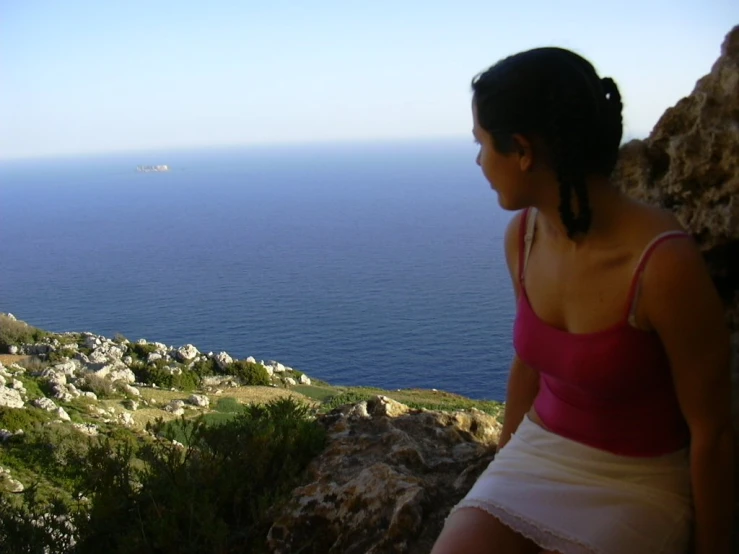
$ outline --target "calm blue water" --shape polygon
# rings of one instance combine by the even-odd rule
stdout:
[[[502,248],[502,234],[510,214],[501,210],[474,162],[475,146],[463,140],[425,143],[262,148],[160,153],[3,163],[0,167],[0,310],[52,331],[85,330],[110,336],[119,331],[131,339],[145,338],[175,345],[193,343],[203,352],[225,350],[235,356],[274,359],[335,384],[438,388],[480,398],[503,399],[506,372],[512,355],[511,332],[514,304]],[[136,165],[168,163],[173,171],[165,174],[136,174]]]

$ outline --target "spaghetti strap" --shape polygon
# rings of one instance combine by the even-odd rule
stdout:
[[[523,287],[525,270],[531,249],[535,228],[535,223],[537,212],[536,208],[526,208],[523,215],[520,226],[519,235],[519,281]]]
[[[658,245],[667,240],[675,238],[691,238],[690,234],[684,231],[676,230],[661,233],[651,240],[644,249],[635,268],[629,290],[627,301],[627,307],[626,318],[631,325],[635,325],[635,309],[641,288],[641,276],[647,263],[649,258]]]

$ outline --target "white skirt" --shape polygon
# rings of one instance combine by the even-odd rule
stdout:
[[[450,512],[469,507],[483,510],[542,548],[568,554],[685,554],[688,550],[692,527],[692,508],[688,449],[657,458],[639,458],[620,456],[564,438],[547,430],[525,417],[511,439],[484,471],[466,496]]]

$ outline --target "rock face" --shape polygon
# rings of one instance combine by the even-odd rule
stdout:
[[[327,449],[309,466],[307,484],[293,491],[293,500],[283,507],[269,533],[269,548],[276,553],[350,554],[407,552],[428,553],[450,509],[466,492],[493,457],[493,447],[499,436],[500,426],[495,418],[478,411],[448,413],[414,410],[383,397],[377,397],[361,406],[346,406],[323,418],[329,437]]]
[[[704,254],[715,282],[727,306],[727,316],[734,331],[739,330],[739,25],[728,34],[723,43],[720,56],[709,73],[698,81],[692,93],[664,113],[647,139],[642,141],[633,141],[625,145],[614,178],[624,190],[635,197],[670,209],[696,238]]]

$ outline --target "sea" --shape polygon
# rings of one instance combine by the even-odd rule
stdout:
[[[502,210],[475,162],[476,147],[466,139],[217,148],[0,161],[0,310],[50,331],[88,331],[111,337],[119,332],[133,341],[141,338],[173,345],[193,344],[202,352],[225,351],[235,357],[275,360],[335,385],[439,389],[479,399],[503,400],[507,373],[512,357],[513,293],[503,253],[503,231],[512,214]],[[169,172],[141,173],[136,166],[168,164]]]

